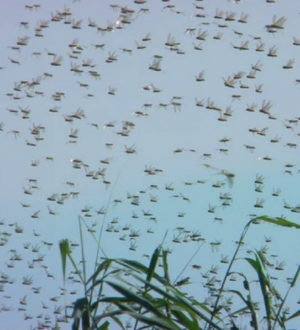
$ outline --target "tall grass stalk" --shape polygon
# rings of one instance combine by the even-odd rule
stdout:
[[[172,330],[187,329],[191,330],[206,329],[222,330],[226,324],[226,319],[230,321],[232,329],[238,329],[236,324],[235,317],[242,317],[243,313],[249,312],[251,328],[258,330],[259,326],[256,309],[257,307],[252,298],[250,282],[244,272],[235,271],[231,270],[237,260],[244,261],[254,270],[260,286],[260,292],[264,305],[264,313],[268,330],[284,329],[287,321],[300,316],[300,311],[297,311],[287,318],[283,312],[284,307],[290,292],[295,287],[300,271],[300,265],[295,273],[283,298],[280,295],[273,285],[267,270],[268,263],[266,258],[261,251],[252,250],[250,257],[240,257],[239,253],[251,224],[263,222],[283,227],[300,229],[300,225],[281,218],[273,218],[266,216],[261,216],[250,220],[244,228],[241,235],[217,293],[214,304],[210,307],[192,297],[188,297],[181,289],[189,281],[184,281],[179,288],[177,280],[183,275],[192,260],[199,251],[202,245],[198,247],[174,281],[171,281],[168,262],[168,251],[163,249],[166,233],[161,243],[154,251],[148,265],[144,265],[138,261],[126,259],[114,259],[106,258],[99,265],[100,241],[97,242],[96,263],[93,274],[88,279],[84,245],[84,238],[81,218],[79,221],[82,264],[83,269],[80,271],[72,256],[69,241],[65,239],[60,242],[63,277],[65,282],[67,260],[70,260],[72,266],[84,287],[84,297],[76,300],[73,313],[73,330],[78,330],[81,322],[83,330],[92,329],[108,329],[111,321],[118,324],[120,328],[125,329],[122,316],[127,315],[135,320],[133,330],[155,328]],[[221,300],[228,293],[240,298],[244,305],[234,312],[227,310]],[[240,290],[226,288],[227,279],[234,274],[241,278],[243,285]],[[156,269],[160,259],[162,263],[162,273]],[[106,288],[114,290],[116,296],[107,294]],[[242,293],[246,289],[246,296]],[[275,303],[279,301],[279,306]],[[99,235],[99,239],[103,236]]]

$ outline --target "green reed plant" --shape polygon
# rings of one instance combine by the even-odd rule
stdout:
[[[167,329],[171,330],[184,329],[196,330],[201,329],[223,329],[229,325],[232,330],[239,329],[236,321],[247,313],[250,318],[250,324],[253,329],[260,329],[261,323],[258,318],[258,306],[254,301],[252,283],[247,274],[232,269],[238,260],[246,263],[254,272],[259,284],[259,291],[264,304],[263,312],[267,330],[286,329],[286,323],[293,318],[300,316],[300,309],[288,316],[283,311],[289,294],[296,285],[300,270],[299,265],[283,297],[275,288],[268,272],[268,260],[261,251],[255,250],[251,251],[250,257],[241,257],[239,253],[250,227],[254,223],[264,222],[285,228],[293,228],[300,229],[300,225],[282,218],[273,218],[266,216],[252,218],[245,226],[219,288],[214,291],[215,300],[211,306],[186,295],[181,288],[189,281],[172,282],[170,278],[168,259],[168,251],[163,248],[163,242],[155,249],[147,266],[135,260],[108,258],[96,266],[94,273],[88,279],[86,273],[86,264],[84,256],[84,244],[81,223],[79,219],[81,242],[82,269],[79,269],[73,258],[68,239],[60,241],[60,246],[63,275],[65,279],[67,260],[70,260],[74,270],[78,275],[84,289],[84,297],[76,300],[73,310],[73,330],[79,329],[81,324],[82,329],[109,329],[111,321],[118,324],[120,328],[125,329],[124,316],[129,316],[135,321],[133,329]],[[239,308],[233,312],[224,302],[224,298],[230,294],[240,299]],[[241,279],[241,289],[235,289],[227,285],[228,280],[234,274]],[[159,262],[162,267],[162,272],[157,271]],[[114,295],[106,293],[114,291]]]

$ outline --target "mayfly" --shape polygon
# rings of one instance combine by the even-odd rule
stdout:
[[[234,182],[235,174],[225,169],[221,169],[217,168],[205,163],[205,164],[202,165],[206,167],[207,168],[209,168],[213,170],[218,171],[218,174],[225,175],[226,178],[228,182],[229,187],[232,187]]]

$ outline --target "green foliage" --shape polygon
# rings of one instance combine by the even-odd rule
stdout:
[[[60,249],[62,264],[63,278],[65,282],[66,265],[67,258],[71,253],[70,247],[69,245],[69,241],[66,239],[62,240],[59,245]]]
[[[181,290],[182,286],[187,285],[189,277],[176,283],[170,281],[168,258],[168,252],[162,248],[162,244],[155,249],[152,255],[148,266],[134,260],[122,259],[106,259],[95,267],[94,273],[86,280],[86,264],[82,262],[83,271],[79,270],[73,259],[68,239],[60,241],[60,247],[63,276],[65,280],[67,263],[69,259],[84,288],[85,296],[74,303],[72,330],[80,329],[80,322],[82,330],[91,329],[108,329],[111,323],[118,324],[120,328],[125,329],[123,323],[125,314],[135,320],[134,329],[141,329],[148,328],[173,330],[182,329],[196,330],[201,329],[212,329],[221,330],[230,325],[231,329],[238,329],[236,319],[248,313],[250,325],[254,329],[260,328],[257,312],[259,307],[254,301],[252,293],[252,282],[244,272],[231,271],[237,260],[246,264],[253,270],[259,284],[261,297],[264,304],[264,316],[268,330],[285,329],[286,322],[300,316],[300,310],[295,311],[288,317],[284,314],[283,309],[291,289],[295,287],[300,271],[299,265],[290,283],[286,294],[282,297],[272,283],[268,270],[268,262],[265,256],[261,251],[253,250],[250,257],[240,257],[239,252],[251,224],[263,222],[282,227],[300,229],[300,225],[281,218],[273,218],[266,216],[260,216],[253,219],[245,226],[219,288],[214,291],[215,299],[214,304],[210,306],[187,295]],[[235,312],[228,308],[224,302],[225,298],[233,295],[240,300],[239,307]],[[226,287],[227,280],[233,275],[240,278],[240,289]],[[82,257],[84,261],[83,234],[80,226],[82,250]],[[160,262],[162,270],[156,268]],[[105,293],[114,291],[115,295]]]

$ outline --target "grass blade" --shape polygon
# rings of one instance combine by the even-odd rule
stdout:
[[[109,324],[111,324],[107,321],[106,320],[103,324],[98,327],[98,330],[108,330],[109,328]]]
[[[149,264],[147,276],[146,281],[149,282],[150,282],[154,274],[161,251],[161,247],[159,246],[160,247],[156,248],[151,258],[150,264]]]
[[[196,318],[193,318],[193,320],[189,319],[180,309],[174,308],[172,306],[171,310],[172,314],[177,318],[181,325],[184,325],[187,329],[192,330],[201,330],[201,328],[200,328]]]
[[[124,327],[122,322],[120,321],[118,317],[114,316],[112,316],[112,318],[116,323],[117,324],[119,325],[122,330],[125,330],[125,327]]]
[[[297,311],[291,315],[286,319],[288,321],[295,318],[300,316],[300,310]]]
[[[253,268],[256,272],[259,280],[261,291],[263,297],[268,325],[268,329],[271,329],[271,320],[274,314],[272,309],[271,294],[271,286],[269,281],[267,277],[264,272],[264,267],[262,261],[262,260],[259,255],[259,253],[255,252],[255,259],[248,258],[244,258]]]
[[[81,299],[77,299],[74,305],[73,314],[72,316],[74,320],[73,321],[72,330],[79,330],[80,320],[82,320],[82,328],[84,329],[88,329],[85,327],[89,327],[89,322],[90,321],[86,320],[86,316],[87,306],[88,302],[86,298],[79,298]]]
[[[181,310],[185,310],[191,315],[197,316],[201,319],[207,322],[210,322],[209,317],[207,316],[198,309],[193,306],[197,305],[205,312],[211,314],[208,308],[203,304],[198,303],[193,299],[189,299],[184,296],[179,290],[172,286],[165,284],[164,288],[167,290],[165,291],[152,283],[148,283],[149,287],[158,293],[167,300],[168,300],[171,306],[177,305]],[[136,275],[132,275],[141,282],[145,282],[145,280],[140,277]],[[211,322],[215,329],[222,330],[215,323]]]
[[[254,305],[253,305],[250,294],[248,295],[247,300],[239,291],[235,290],[227,290],[227,292],[230,292],[235,294],[239,296],[246,305],[246,307],[242,308],[237,311],[230,314],[229,315],[229,316],[233,316],[233,315],[242,311],[249,310],[250,310],[251,316],[251,325],[254,329],[258,329],[259,328],[258,325],[257,317]]]
[[[279,226],[291,228],[295,228],[300,229],[300,225],[296,223],[292,222],[282,218],[273,218],[266,216],[261,216],[253,219],[251,220],[259,220],[265,222],[274,224]]]
[[[168,251],[164,250],[162,254],[163,266],[164,273],[164,277],[167,283],[170,284],[169,270],[168,265],[167,259],[168,253]]]
[[[297,270],[291,283],[291,287],[294,287],[296,284],[300,271],[300,266],[298,266]]]
[[[164,316],[155,318],[151,317],[149,317],[143,314],[138,312],[139,308],[136,310],[131,307],[129,302],[128,304],[128,300],[123,298],[113,297],[115,298],[103,298],[102,301],[106,302],[110,302],[117,306],[121,310],[122,310],[124,314],[132,316],[136,321],[140,321],[148,325],[160,327],[158,328],[160,329],[175,330],[180,330],[180,328],[172,321],[167,317]]]
[[[61,240],[59,244],[60,250],[60,252],[62,264],[63,278],[65,283],[66,265],[67,257],[70,255],[71,251],[68,239],[63,239],[65,240]]]
[[[165,320],[161,319],[157,319],[145,316],[145,315],[139,313],[133,312],[128,312],[129,316],[130,315],[137,320],[149,325],[152,326],[158,327],[158,329],[174,330],[178,330],[182,329],[172,322],[172,325],[168,324],[170,323],[170,320],[166,319]]]
[[[289,294],[292,287],[294,287],[297,281],[299,274],[300,270],[300,266],[298,266],[297,270],[294,276],[286,293],[284,299],[282,299],[282,301],[277,311],[275,320],[273,326],[273,330],[275,330],[275,327],[277,322],[280,323],[280,315],[281,311],[283,308]]]
[[[82,228],[81,222],[82,220],[81,216],[79,216],[78,219],[80,233],[80,237],[81,253],[82,262],[83,274],[83,281],[85,293],[86,293],[87,289],[86,291],[86,262],[84,250],[84,242]]]
[[[145,298],[138,295],[129,290],[125,287],[119,284],[108,281],[105,282],[112,287],[114,289],[121,294],[130,301],[135,303],[152,313],[159,317],[163,317],[163,315],[150,301]]]
[[[126,267],[134,272],[139,273],[143,273],[147,275],[148,273],[148,269],[146,266],[139,262],[133,260],[119,259],[115,259],[114,261],[119,264]],[[152,277],[159,281],[160,282],[164,285],[168,284],[167,283],[165,279],[157,274],[158,273],[153,273]]]
[[[91,282],[95,282],[96,279],[103,269],[108,269],[112,262],[112,260],[111,259],[107,259],[105,260],[99,265],[98,266],[95,272],[90,277],[87,281],[87,285]]]

